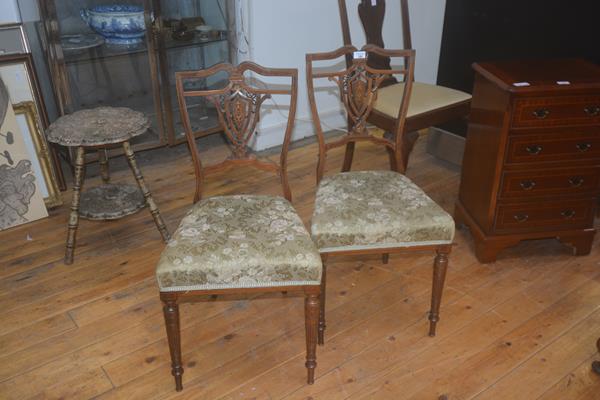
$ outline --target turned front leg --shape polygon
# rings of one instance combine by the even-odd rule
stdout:
[[[171,372],[175,379],[176,391],[180,391],[183,389],[182,382],[182,377],[184,370],[182,366],[180,330],[180,325],[179,310],[176,295],[165,294],[160,296],[164,304],[163,308],[165,323],[169,346],[172,364]]]
[[[433,337],[436,333],[436,326],[439,319],[439,313],[447,269],[449,250],[445,249],[438,249],[434,263],[433,274],[432,289],[431,308],[429,314],[430,327],[429,332],[429,336]]]
[[[316,351],[318,335],[318,328],[320,308],[319,303],[319,296],[318,292],[306,293],[305,302],[305,316],[306,338],[307,353],[306,354],[306,361],[305,365],[307,369],[308,378],[307,379],[308,384],[313,384],[314,382],[315,369],[317,364],[316,361]]]

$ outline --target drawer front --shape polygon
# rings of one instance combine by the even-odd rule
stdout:
[[[527,171],[526,172],[514,171],[504,173],[500,193],[500,198],[523,198],[552,195],[554,196],[561,195],[567,196],[574,195],[590,194],[590,196],[594,196],[600,193],[600,169],[596,168],[577,169],[575,168],[562,168],[553,170]]]
[[[593,220],[596,207],[597,198],[577,201],[557,201],[542,203],[531,203],[515,205],[500,205],[496,216],[495,231],[499,232],[504,231],[509,232],[532,232],[553,229],[559,230],[568,229],[588,228],[593,226]]]
[[[516,99],[513,111],[513,116],[512,125],[515,127],[536,127],[559,126],[584,125],[595,125],[600,124],[600,95],[592,96],[564,96]]]
[[[600,131],[597,133],[577,133],[573,134],[557,133],[551,133],[536,135],[510,135],[508,143],[508,149],[506,163],[510,164],[515,163],[541,162],[558,161],[576,161],[596,159],[600,159]]]

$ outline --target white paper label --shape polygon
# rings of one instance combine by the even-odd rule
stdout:
[[[571,84],[570,81],[557,81],[555,82],[559,85],[569,85]]]
[[[377,4],[377,0],[371,0],[371,4],[372,6],[376,6]]]
[[[366,51],[355,51],[353,54],[353,58],[356,59],[365,59],[367,58],[367,54]]]
[[[530,83],[528,82],[517,82],[513,83],[513,86],[518,87],[526,87],[530,86]]]

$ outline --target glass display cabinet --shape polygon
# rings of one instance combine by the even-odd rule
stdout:
[[[140,150],[179,143],[185,140],[175,89],[175,72],[185,70],[198,70],[218,63],[232,60],[229,39],[233,0],[39,0],[44,36],[45,48],[59,112],[64,114],[85,108],[91,108],[103,105],[128,107],[145,113],[152,121],[150,132],[133,142],[135,150]],[[203,102],[187,106],[196,124],[194,129],[199,137],[220,131],[214,106]],[[215,82],[197,82],[205,87]]]

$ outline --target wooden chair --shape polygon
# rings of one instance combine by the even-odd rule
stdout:
[[[286,158],[295,116],[297,96],[297,69],[269,69],[247,62],[235,67],[229,64],[220,64],[205,70],[194,72],[180,72],[176,74],[177,94],[184,127],[195,168],[196,180],[195,204],[183,219],[173,237],[162,254],[156,269],[161,299],[164,304],[164,314],[177,392],[182,390],[182,363],[178,304],[198,296],[283,291],[304,291],[305,305],[308,383],[313,383],[316,364],[316,350],[322,265],[321,258],[301,220],[290,203],[291,195],[286,172]],[[285,197],[245,195],[223,196],[201,199],[204,178],[208,173],[246,167],[252,167],[279,175]],[[201,163],[186,104],[202,97],[213,103],[232,151],[232,156],[220,164],[204,167]],[[262,103],[272,95],[290,96],[290,108],[279,163],[258,159],[249,152],[248,145],[254,134]],[[291,88],[264,89],[251,86],[243,74],[248,72],[255,77],[277,77],[291,81]],[[221,89],[203,90],[194,88],[194,82],[219,74],[219,80],[225,72],[228,76],[227,85]]]
[[[471,95],[460,91],[441,86],[415,82],[413,85],[410,105],[407,112],[405,134],[401,141],[403,157],[403,171],[407,168],[409,156],[418,138],[418,130],[469,116]],[[391,78],[382,83],[373,111],[369,116],[369,122],[388,132],[393,132],[404,89],[404,83]],[[378,0],[374,3],[370,0],[361,0],[357,10],[363,26],[368,44],[384,47],[384,43],[382,33],[386,7],[386,0]],[[403,33],[403,44],[405,49],[412,49],[408,0],[401,0],[401,18]],[[346,4],[346,0],[338,0],[340,13],[344,45],[352,45]],[[390,64],[389,58],[376,55],[372,55],[368,61],[369,65],[375,68],[389,68]],[[349,143],[346,148],[343,170],[348,172],[351,168],[354,150],[354,143]]]
[[[369,55],[404,58],[406,67],[402,69],[376,69],[369,66],[365,58],[354,58],[350,67],[340,71],[315,70],[313,63],[328,64],[341,57],[361,56],[353,46],[346,46],[330,53],[306,54],[306,69],[309,99],[319,146],[319,159],[317,169],[317,180],[318,186],[311,226],[311,235],[325,261],[331,255],[383,253],[383,263],[388,261],[389,253],[430,250],[437,252],[434,264],[432,300],[429,316],[430,324],[429,335],[435,336],[443,287],[455,230],[453,218],[441,208],[403,174],[393,171],[368,171],[344,172],[323,178],[328,151],[352,143],[365,141],[384,146],[390,155],[392,166],[400,171],[403,160],[401,137],[404,132],[414,70],[414,50],[387,50],[367,44],[363,49]],[[367,128],[368,115],[372,113],[380,84],[393,74],[403,74],[405,83],[393,132],[396,141],[373,135]],[[336,82],[350,123],[350,130],[341,138],[326,143],[319,116],[315,95],[315,80],[325,78]],[[319,343],[324,344],[326,266],[325,262],[323,269],[319,331]]]

